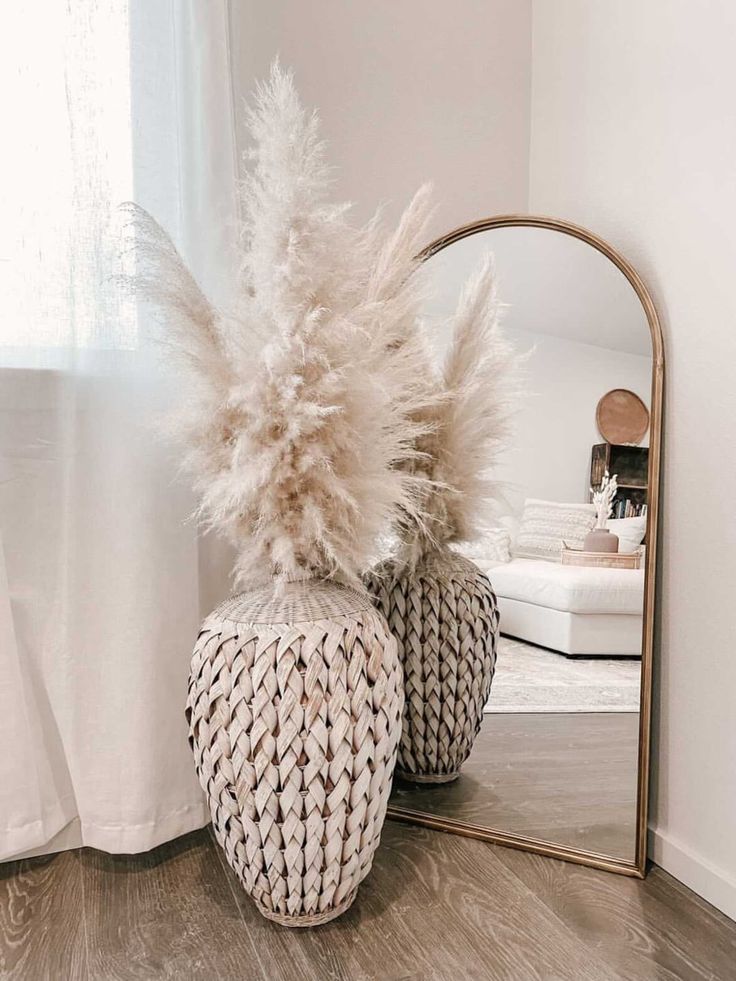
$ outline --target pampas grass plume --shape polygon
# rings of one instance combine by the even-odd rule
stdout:
[[[330,176],[316,118],[301,107],[290,75],[275,64],[267,83],[260,85],[247,119],[253,144],[241,193],[243,220],[240,245],[240,276],[232,309],[218,311],[207,301],[164,231],[147,212],[129,205],[139,245],[135,286],[165,310],[187,383],[173,425],[201,500],[200,511],[206,524],[224,533],[237,547],[236,581],[247,586],[269,577],[333,577],[355,584],[373,553],[376,540],[398,508],[421,528],[424,473],[412,467],[433,424],[430,409],[435,396],[426,389],[427,353],[415,325],[421,300],[421,278],[413,275],[425,237],[429,210],[429,188],[421,188],[393,231],[387,231],[379,216],[359,228],[348,222],[346,205],[329,203]],[[458,381],[459,402],[449,424],[462,431],[462,400],[471,396],[472,380]]]
[[[527,354],[518,354],[501,329],[502,306],[497,294],[493,257],[489,254],[465,283],[451,325],[452,341],[439,377],[429,382],[434,388],[435,398],[424,416],[427,431],[417,444],[422,453],[407,464],[411,471],[425,476],[420,521],[408,514],[398,523],[398,564],[414,568],[430,551],[446,545],[472,542],[496,522],[505,497],[505,486],[494,478],[494,471],[512,436],[514,419],[523,390]]]

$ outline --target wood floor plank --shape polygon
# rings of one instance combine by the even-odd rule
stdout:
[[[736,977],[736,924],[659,868],[653,866],[644,882],[510,850],[498,849],[499,858],[585,945],[590,947],[623,978],[633,981],[695,981],[730,981]]]
[[[465,838],[388,821],[371,876],[362,884],[355,906],[340,919],[316,930],[290,930],[265,921],[241,888],[208,830],[197,832],[141,856],[111,856],[88,850],[0,866],[0,980],[8,981],[102,981],[176,979],[188,981],[508,981],[730,981],[736,977],[736,925],[656,867],[644,882],[559,862]]]
[[[355,905],[337,921],[314,930],[288,930],[263,919],[227,869],[247,927],[256,940],[269,981],[398,981],[404,979],[414,981],[522,981],[593,978],[597,981],[614,981],[618,976],[567,931],[566,927],[513,876],[484,843],[389,822],[371,876],[362,884]]]
[[[265,978],[257,955],[222,870],[208,831],[203,829],[169,843],[143,856],[114,856],[87,849],[81,852],[91,980],[119,981],[130,979],[185,979],[189,981],[254,981]]]
[[[80,871],[74,853],[63,853],[0,865],[0,980],[5,981],[84,981],[88,976],[87,971],[83,913],[80,901]]]

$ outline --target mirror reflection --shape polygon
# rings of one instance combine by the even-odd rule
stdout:
[[[462,285],[488,252],[494,254],[499,295],[505,306],[505,335],[522,351],[528,351],[526,397],[518,417],[514,442],[496,476],[507,483],[507,502],[496,526],[466,554],[487,573],[498,601],[500,628],[495,673],[480,732],[457,780],[433,786],[396,779],[392,804],[440,818],[535,838],[633,862],[636,836],[639,711],[647,522],[649,419],[653,359],[648,321],[634,289],[616,265],[586,242],[554,229],[513,225],[474,232],[434,253],[422,266],[429,285],[423,320],[439,355],[449,345],[446,323],[454,311]]]

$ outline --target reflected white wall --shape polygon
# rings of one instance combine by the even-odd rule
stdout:
[[[520,511],[526,496],[565,502],[588,501],[591,446],[602,441],[594,418],[599,399],[614,387],[633,390],[648,407],[651,393],[651,341],[648,325],[637,295],[616,265],[585,242],[553,230],[514,226],[481,232],[448,246],[428,260],[422,270],[429,294],[424,313],[426,329],[439,359],[445,354],[451,335],[450,321],[464,283],[489,252],[494,256],[498,295],[504,305],[503,330],[520,352],[531,352],[526,367],[526,385],[513,443],[496,475],[509,484],[508,498],[512,514]],[[647,434],[640,445],[649,445]]]
[[[509,330],[509,334],[522,350],[533,350],[528,363],[527,394],[517,420],[514,444],[498,471],[498,478],[510,482],[510,501],[515,511],[519,511],[526,496],[564,502],[588,502],[589,477],[592,445],[603,441],[596,427],[595,412],[599,399],[612,388],[627,388],[635,392],[648,405],[650,400],[651,360],[641,356],[524,331]],[[648,445],[648,439],[643,439],[641,445]]]

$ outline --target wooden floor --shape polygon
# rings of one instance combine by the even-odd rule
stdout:
[[[633,861],[635,856],[636,805],[638,761],[638,713],[511,713],[485,715],[480,733],[457,781],[443,785],[417,785],[396,780],[391,802],[402,807],[489,828],[521,834]]]
[[[0,865],[0,977],[5,981],[76,981],[80,979],[173,979],[227,981],[462,981],[468,979],[611,981],[642,979],[731,981],[736,975],[736,925],[660,870],[654,868],[644,882],[570,865],[459,837],[388,821],[373,872],[363,884],[353,907],[340,919],[319,929],[292,931],[277,926],[260,917],[226,865],[208,830],[195,832],[143,856],[121,857],[85,850]]]

